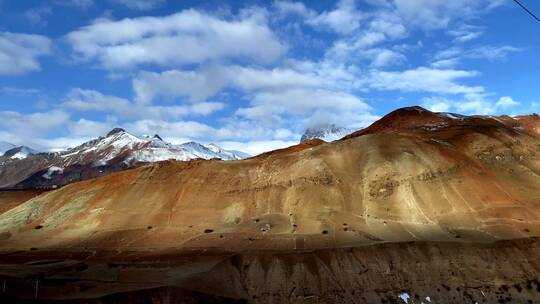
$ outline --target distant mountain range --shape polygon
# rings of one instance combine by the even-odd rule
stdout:
[[[227,150],[215,144],[203,144],[192,142],[176,145],[163,141],[159,135],[149,136],[135,136],[120,128],[115,128],[106,135],[61,152],[48,152],[40,153],[30,148],[23,146],[18,147],[9,143],[4,142],[0,143],[0,169],[0,188],[13,188],[17,189],[36,188],[54,188],[78,181],[103,175],[111,172],[139,166],[146,163],[168,160],[186,161],[196,159],[208,159],[237,160],[247,158],[251,155],[239,151]]]

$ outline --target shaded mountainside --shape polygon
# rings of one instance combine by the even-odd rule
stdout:
[[[540,215],[540,140],[536,132],[537,116],[519,118],[476,116],[467,117],[444,113],[433,113],[421,108],[406,108],[391,113],[367,128],[330,144],[317,140],[249,159],[236,161],[202,160],[160,162],[69,185],[41,195],[0,214],[0,274],[9,278],[10,283],[34,286],[36,280],[42,280],[40,297],[53,299],[98,297],[142,289],[168,287],[257,303],[394,303],[403,292],[419,303],[429,297],[436,303],[491,302],[538,302]],[[47,280],[53,280],[62,287],[47,286]],[[156,297],[164,295],[156,288]]]
[[[115,128],[104,137],[97,138],[65,151],[53,153],[38,153],[26,147],[13,148],[0,157],[0,188],[17,189],[53,189],[70,183],[106,175],[112,172],[138,167],[143,164],[171,159],[185,161],[193,159],[213,159],[234,160],[246,158],[250,156],[242,152],[224,149],[214,144],[205,145],[194,142],[190,142],[179,145],[173,145],[162,140],[158,135],[137,137],[120,128]]]

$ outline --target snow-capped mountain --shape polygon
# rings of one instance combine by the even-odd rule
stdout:
[[[197,158],[210,159],[217,158],[225,160],[238,160],[250,157],[251,155],[243,152],[232,150],[226,150],[213,143],[209,144],[202,144],[195,142],[188,142],[174,147],[178,148],[183,149],[197,156]]]
[[[2,156],[14,159],[22,159],[28,157],[29,155],[33,155],[39,153],[38,151],[33,149],[26,146],[17,146],[8,142],[0,141],[0,156]]]
[[[31,155],[36,155],[34,154],[40,153],[38,151],[28,147],[24,146],[19,146],[6,151],[3,155],[4,157],[8,157],[14,159],[23,159]]]
[[[117,162],[121,161],[126,163],[141,162],[153,162],[167,160],[174,160],[185,161],[198,158],[207,159],[239,160],[250,156],[241,152],[226,150],[214,144],[205,145],[194,142],[190,142],[179,145],[174,145],[164,141],[159,135],[150,136],[146,135],[140,137],[129,133],[122,129],[116,128],[103,137],[87,142],[77,147],[59,153],[59,156],[64,160],[62,166],[68,166],[74,164],[86,164],[90,162],[97,166],[106,164],[110,162]]]
[[[333,124],[328,124],[330,125],[325,125],[317,127],[311,128],[306,129],[300,140],[301,143],[311,140],[316,139],[321,139],[327,142],[333,141],[341,138],[353,132],[355,130],[343,127],[339,127]]]
[[[106,135],[66,150],[52,153],[42,153],[34,155],[35,151],[22,146],[19,152],[16,148],[9,150],[4,157],[0,157],[0,188],[52,188],[74,182],[107,174],[111,172],[135,167],[145,163],[170,160],[186,161],[196,159],[207,159],[238,160],[251,156],[242,152],[224,149],[214,144],[203,144],[192,142],[176,145],[164,141],[159,135],[149,136],[135,136],[120,128],[115,128]]]

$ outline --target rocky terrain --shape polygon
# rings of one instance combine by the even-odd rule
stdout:
[[[244,160],[223,161],[219,160],[162,161],[72,184],[18,203],[0,214],[0,280],[3,298],[38,302],[65,301],[79,303],[470,303],[536,303],[540,301],[540,159],[539,116],[515,117],[463,116],[445,113],[434,113],[418,107],[396,110],[370,126],[329,144],[318,139]]]

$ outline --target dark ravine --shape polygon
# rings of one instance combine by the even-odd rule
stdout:
[[[190,263],[214,265],[206,271],[172,279],[180,272],[185,272],[185,263],[178,256],[160,257],[138,253],[117,253],[113,263],[108,255],[113,253],[94,253],[85,257],[47,252],[33,251],[24,254],[0,256],[0,282],[3,287],[0,299],[23,300],[29,303],[238,303],[405,303],[400,297],[409,296],[409,303],[537,303],[540,298],[540,284],[538,275],[540,266],[540,239],[531,238],[518,240],[493,242],[489,244],[413,242],[380,244],[354,248],[331,249],[302,252],[248,252],[225,255],[208,252],[190,257]],[[8,270],[16,268],[17,278]]]

